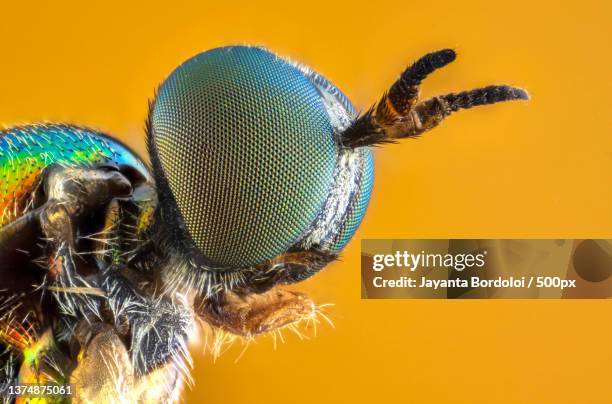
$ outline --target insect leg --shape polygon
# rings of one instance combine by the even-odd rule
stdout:
[[[96,229],[94,234],[80,237],[94,241],[92,252],[101,270],[110,266],[122,267],[128,264],[146,248],[150,239],[149,234],[150,228],[153,221],[154,210],[157,203],[156,192],[150,184],[142,184],[134,188],[134,192],[130,198],[115,198],[106,205],[102,229]]]
[[[47,200],[40,209],[39,221],[42,233],[46,239],[49,259],[49,273],[54,284],[48,288],[55,294],[63,312],[75,316],[80,312],[87,318],[90,314],[100,318],[99,303],[95,296],[99,294],[95,277],[86,278],[77,270],[75,233],[77,226],[87,214],[107,204],[112,198],[128,196],[132,191],[130,183],[121,173],[93,168],[79,168],[55,166],[50,167],[44,178],[44,189]]]

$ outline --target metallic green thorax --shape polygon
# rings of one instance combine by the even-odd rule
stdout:
[[[6,225],[25,213],[31,208],[31,194],[45,168],[53,164],[80,166],[99,164],[111,164],[119,166],[131,166],[140,172],[147,179],[149,175],[143,163],[126,147],[117,141],[99,132],[90,129],[60,124],[37,124],[11,128],[0,132],[0,227]]]

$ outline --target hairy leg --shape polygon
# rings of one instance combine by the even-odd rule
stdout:
[[[43,175],[43,185],[45,201],[41,205],[0,230],[0,259],[18,247],[25,248],[35,245],[38,238],[42,236],[46,240],[51,259],[50,273],[54,276],[69,276],[76,272],[73,254],[76,242],[74,233],[77,225],[86,215],[110,202],[112,198],[129,196],[132,191],[130,183],[119,171],[94,168],[74,168],[58,166],[50,166]]]
[[[129,183],[116,171],[91,168],[71,168],[51,165],[41,176],[41,181],[32,197],[36,201],[28,212],[0,229],[0,289],[11,304],[0,304],[0,340],[10,349],[19,364],[24,358],[24,352],[42,343],[42,339],[57,316],[53,303],[48,297],[47,291],[54,293],[63,307],[72,309],[74,315],[77,307],[82,307],[81,313],[97,312],[97,302],[89,298],[89,285],[77,272],[74,255],[75,247],[74,233],[76,222],[89,211],[102,205],[112,197],[128,195],[131,190]],[[83,304],[75,304],[75,298],[83,299]],[[72,293],[60,292],[72,287]],[[44,253],[44,259],[38,260],[39,255]],[[45,271],[37,267],[36,260]]]
[[[92,241],[91,255],[95,257],[99,269],[107,268],[111,266],[124,267],[130,263],[150,245],[149,233],[157,201],[155,189],[149,184],[141,184],[135,188],[131,198],[114,198],[107,204],[104,215],[104,222],[101,229],[95,229],[94,233],[79,237]]]
[[[99,257],[108,264],[96,269],[92,276],[84,276],[75,263],[76,253],[74,228],[82,216],[91,210],[102,209],[106,212],[106,219],[118,225],[98,238],[96,250],[104,250],[108,243],[124,243],[115,250],[131,252],[127,245],[138,244],[136,240],[127,240],[132,236],[136,237],[137,231],[124,232],[122,226],[136,226],[142,208],[131,202],[122,203],[113,198],[131,196],[132,189],[129,182],[119,172],[83,169],[63,169],[48,176],[46,186],[50,197],[41,216],[41,227],[48,240],[51,256],[50,272],[58,283],[51,287],[56,293],[62,309],[68,314],[83,313],[88,318],[101,320],[108,317],[102,314],[98,293],[104,296],[115,327],[129,334],[131,362],[137,376],[150,372],[166,363],[171,362],[186,373],[189,357],[185,343],[191,321],[190,312],[185,304],[155,297],[155,293],[140,291],[130,278],[130,270],[124,266],[126,257]],[[139,201],[144,201],[153,196],[144,194]],[[136,284],[142,279],[135,279]]]
[[[116,384],[128,379],[133,391],[139,390],[139,395],[155,398],[174,396],[181,381],[187,376],[190,360],[186,344],[192,320],[190,307],[140,290],[134,285],[142,282],[141,276],[126,276],[132,273],[125,265],[139,250],[146,238],[146,230],[155,201],[155,192],[148,184],[140,184],[132,193],[132,184],[118,171],[113,169],[54,166],[48,169],[42,180],[43,196],[41,205],[18,220],[5,232],[0,231],[0,256],[5,246],[7,251],[16,243],[11,236],[27,234],[31,236],[29,243],[42,236],[46,250],[47,279],[43,289],[53,292],[65,319],[71,319],[72,325],[60,325],[62,339],[71,344],[71,357],[78,362],[71,378],[85,397],[121,397],[122,389]],[[83,252],[78,241],[83,239],[92,249]],[[96,233],[83,233],[87,227]],[[93,259],[82,259],[86,255]]]
[[[47,288],[54,293],[62,311],[66,314],[75,316],[81,313],[87,318],[91,315],[100,319],[99,299],[94,296],[100,296],[98,277],[94,275],[89,277],[77,268],[77,253],[75,233],[78,224],[90,213],[108,204],[112,198],[129,196],[133,190],[129,182],[119,171],[94,168],[78,168],[54,166],[45,175],[44,189],[47,200],[39,209],[39,221],[42,234],[45,238],[49,265],[48,270],[52,284]]]

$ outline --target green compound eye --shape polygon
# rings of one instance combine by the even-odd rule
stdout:
[[[338,147],[334,138],[334,130],[321,93],[306,74],[294,65],[263,49],[247,47],[229,47],[215,49],[196,56],[178,67],[163,84],[153,105],[150,120],[150,142],[189,236],[207,262],[214,267],[244,267],[259,264],[287,250],[309,229],[327,198],[338,156]]]

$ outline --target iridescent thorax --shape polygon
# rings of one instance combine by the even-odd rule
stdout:
[[[7,129],[0,132],[0,227],[6,225],[25,213],[30,209],[30,196],[44,169],[53,164],[84,166],[99,164],[112,164],[118,166],[130,166],[138,170],[145,178],[149,178],[149,174],[141,160],[131,151],[117,140],[93,130],[79,127],[60,124],[34,124]]]

